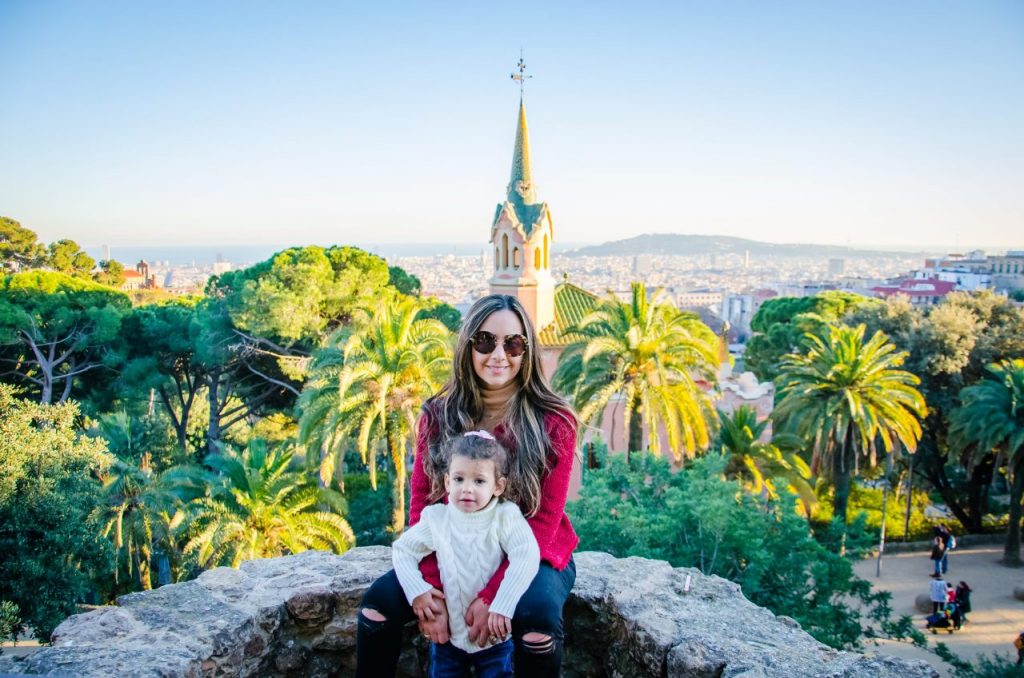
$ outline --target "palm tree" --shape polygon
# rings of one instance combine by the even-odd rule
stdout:
[[[172,469],[162,474],[154,474],[149,453],[144,453],[138,465],[119,458],[103,478],[105,501],[97,510],[103,521],[102,535],[111,539],[118,553],[124,555],[129,575],[135,578],[141,590],[152,589],[151,568],[152,558],[156,549],[171,550],[172,528],[181,503],[181,496],[177,490],[176,474]],[[120,565],[115,566],[115,582]]]
[[[1004,551],[1004,563],[1018,567],[1021,563],[1020,546],[1021,500],[1024,493],[1024,359],[1017,358],[988,365],[985,379],[960,391],[961,405],[950,414],[950,442],[954,450],[961,451],[971,447],[976,458],[984,457],[994,450],[1006,459],[1012,478],[1009,512],[1009,523]]]
[[[886,454],[893,453],[898,443],[912,453],[921,435],[920,420],[926,413],[925,401],[915,386],[920,382],[916,376],[899,368],[907,354],[897,349],[880,330],[869,341],[864,342],[865,326],[832,325],[825,328],[821,335],[807,334],[804,344],[805,352],[784,356],[778,380],[780,400],[775,414],[785,427],[813,442],[812,471],[830,477],[834,487],[834,511],[845,527],[851,480],[863,462],[871,467],[876,466],[879,440]]]
[[[719,409],[720,428],[717,440],[728,457],[725,469],[727,477],[739,479],[752,493],[761,495],[767,499],[778,500],[780,479],[783,487],[800,498],[807,517],[817,501],[813,488],[809,481],[811,475],[810,468],[798,452],[802,445],[802,440],[797,436],[786,433],[776,433],[768,443],[761,440],[771,422],[768,418],[758,422],[756,409],[743,404],[730,414]]]
[[[299,441],[307,451],[307,458],[320,460],[321,478],[329,482],[350,439],[354,434],[356,448],[369,468],[371,483],[376,490],[377,447],[386,444],[394,474],[392,530],[397,534],[404,530],[407,459],[416,418],[424,401],[441,387],[451,367],[451,332],[438,320],[418,317],[423,307],[414,297],[400,301],[386,303],[378,309],[357,311],[353,324],[333,334],[314,359],[311,377],[299,400],[298,407],[302,413],[299,426]]]
[[[645,449],[643,430],[645,425],[648,432],[646,445],[652,452],[660,453],[659,428],[664,427],[669,447],[677,460],[708,445],[714,412],[710,399],[696,382],[695,376],[714,382],[719,360],[719,338],[695,315],[658,302],[659,289],[649,301],[645,284],[633,282],[631,301],[623,303],[610,293],[576,325],[567,329],[566,334],[579,336],[563,353],[553,378],[554,387],[571,398],[584,422],[599,421],[612,398],[621,398],[625,404],[623,422],[630,435],[627,453]]]
[[[354,546],[355,540],[351,527],[342,516],[346,509],[345,499],[335,491],[321,487],[305,473],[289,470],[294,451],[287,447],[269,448],[264,440],[256,439],[240,454],[228,448],[222,453],[207,457],[206,462],[215,472],[210,495],[191,502],[188,526],[189,539],[184,548],[185,553],[194,555],[202,568],[228,564],[234,568],[246,560],[298,553],[308,549],[330,550],[339,554]]]

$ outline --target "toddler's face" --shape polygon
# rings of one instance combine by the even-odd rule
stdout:
[[[445,478],[445,486],[450,504],[467,513],[475,512],[485,507],[493,497],[498,496],[505,490],[506,478],[496,478],[495,463],[491,460],[474,460],[464,456],[454,455]]]

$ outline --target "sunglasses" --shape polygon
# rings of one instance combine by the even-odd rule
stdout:
[[[474,350],[481,354],[490,354],[497,348],[497,337],[491,332],[480,330],[471,336],[471,345]],[[518,357],[524,354],[528,347],[527,338],[520,334],[511,334],[504,337],[502,344],[505,355],[512,358]]]

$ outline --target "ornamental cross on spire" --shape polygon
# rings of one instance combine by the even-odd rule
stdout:
[[[526,66],[521,51],[521,55],[517,65],[518,73],[511,73],[511,79],[519,83],[521,98],[523,95],[523,91],[525,83],[525,80],[532,78],[532,75],[525,75],[525,70]]]

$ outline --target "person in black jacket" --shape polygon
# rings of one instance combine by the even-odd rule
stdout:
[[[971,606],[970,597],[972,590],[966,582],[961,580],[956,587],[955,599],[960,609],[962,619],[962,623],[966,624],[968,620],[967,614],[971,612]]]

